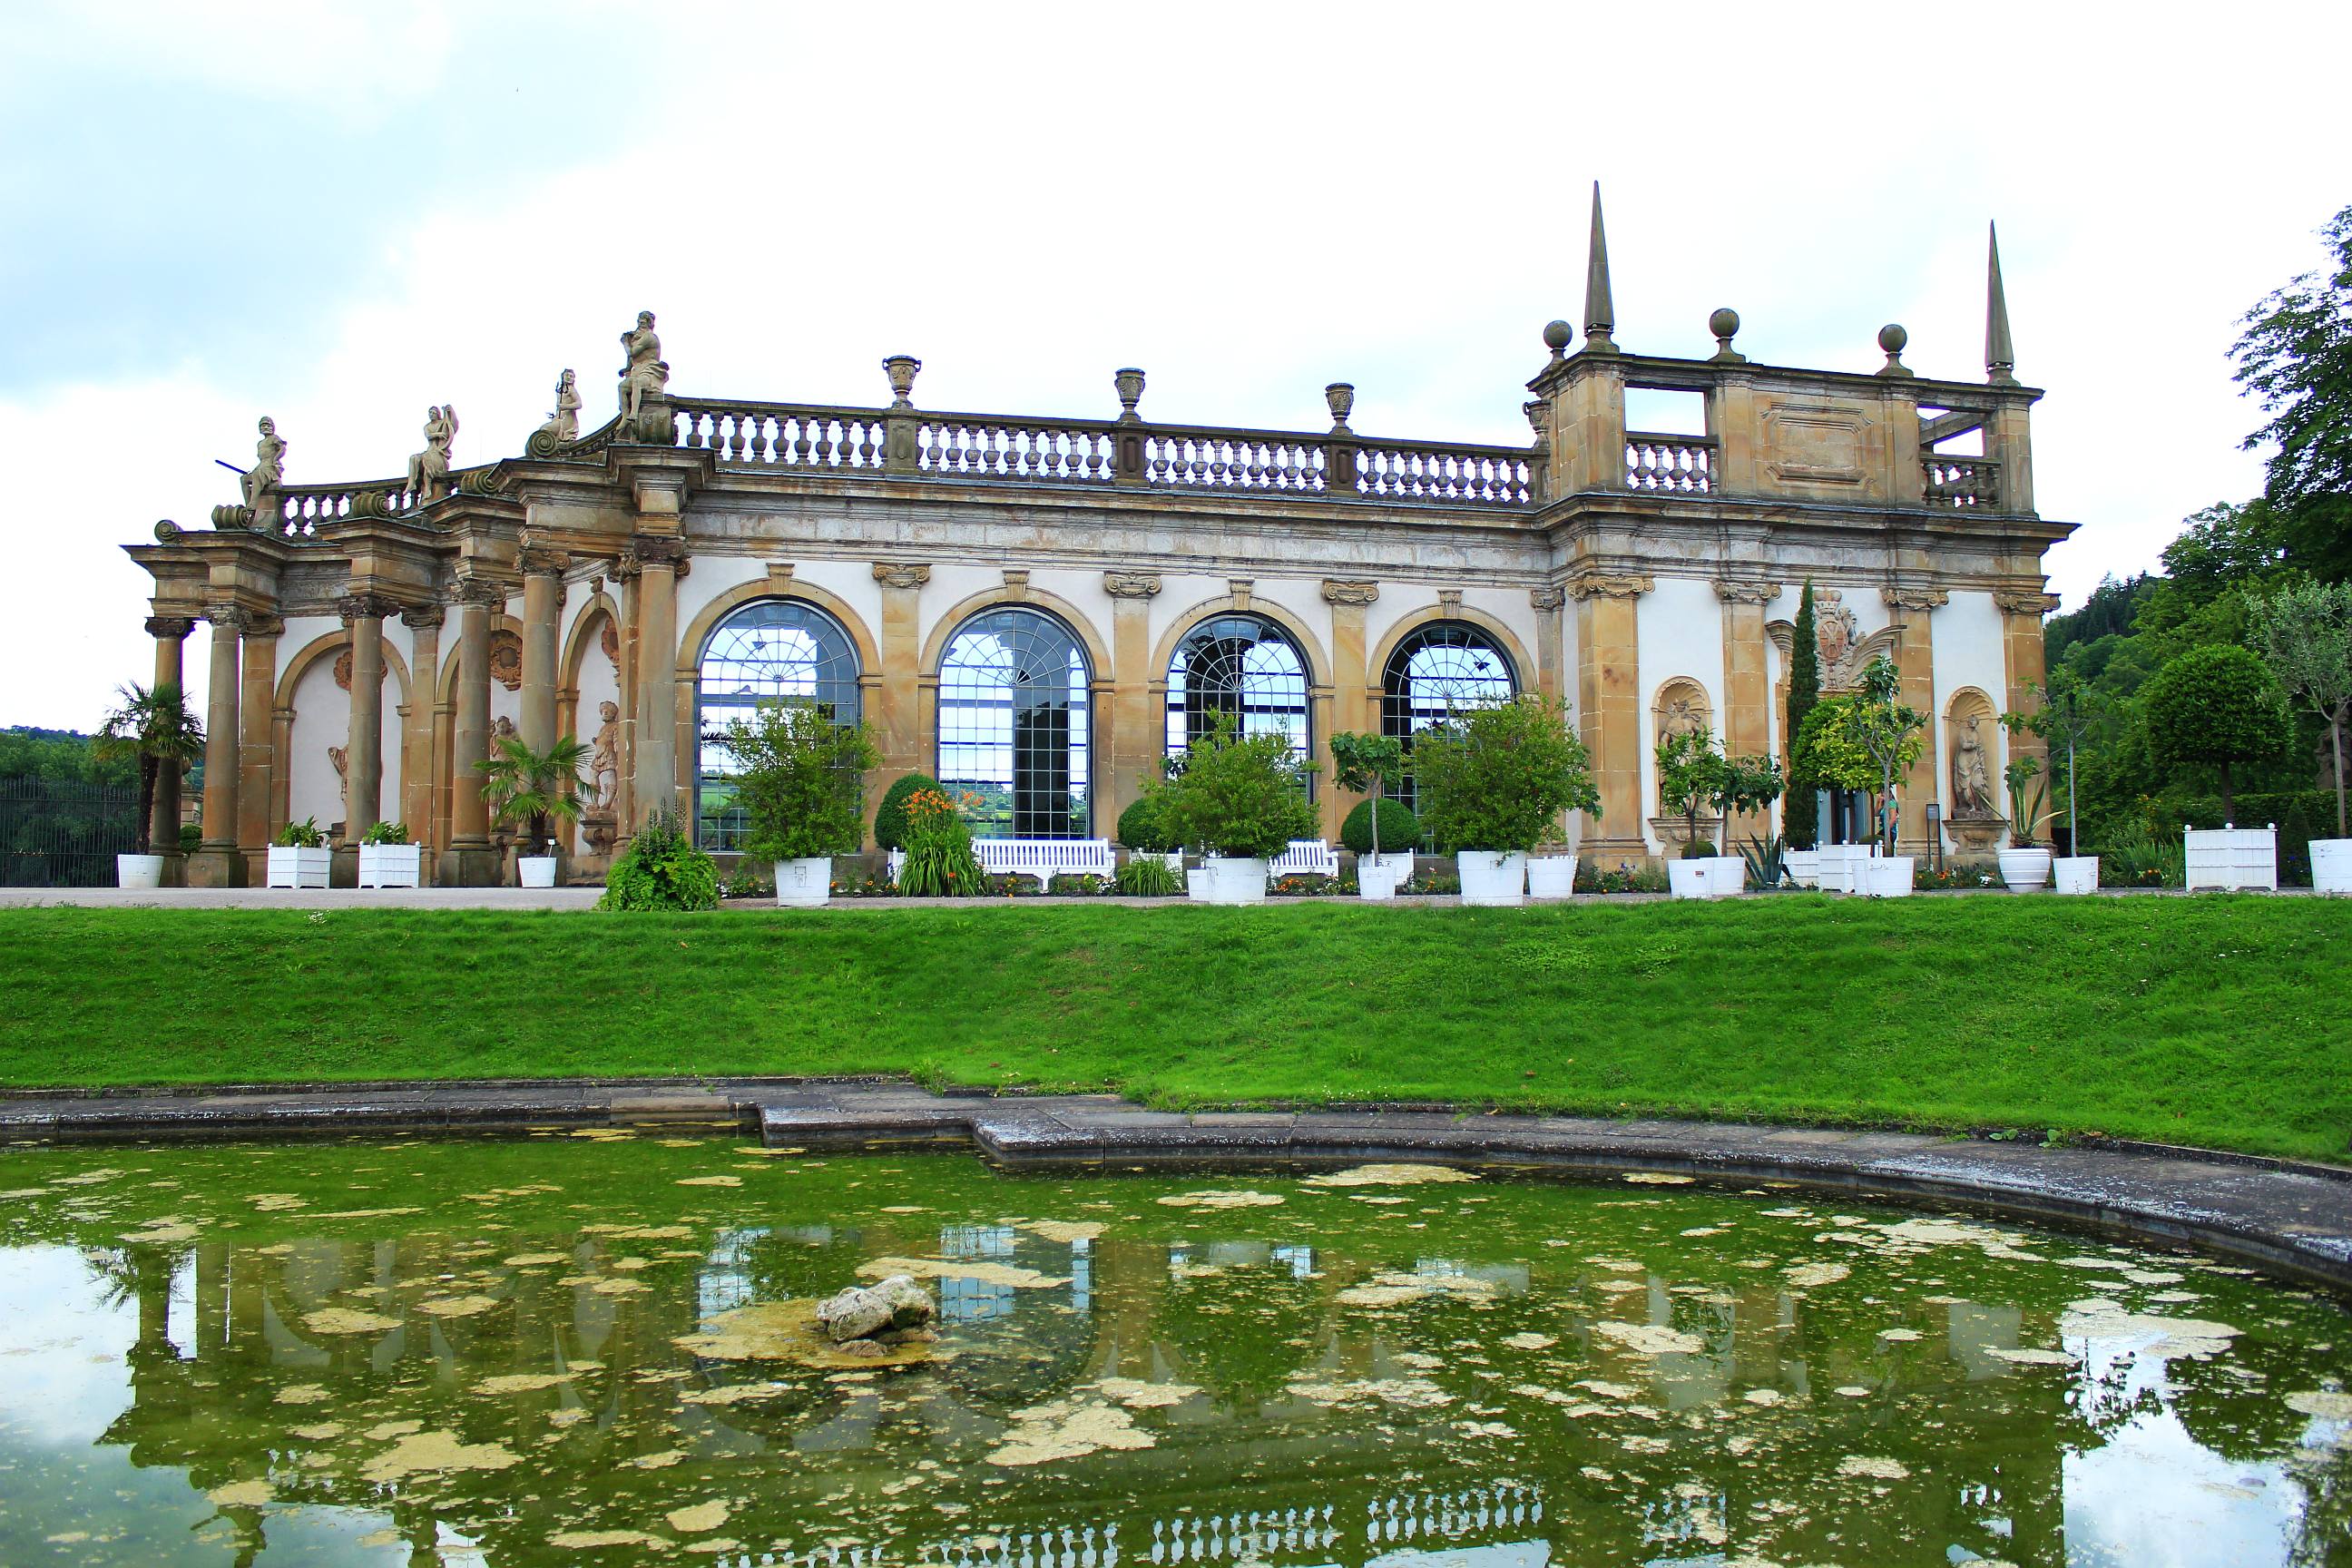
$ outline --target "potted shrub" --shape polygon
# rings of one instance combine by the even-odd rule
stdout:
[[[901,894],[910,897],[974,897],[985,892],[986,879],[974,850],[970,827],[943,789],[912,791],[904,800],[903,861],[896,882]]]
[[[1422,819],[1441,850],[1455,853],[1465,903],[1512,904],[1523,900],[1528,852],[1558,834],[1562,813],[1574,808],[1595,814],[1601,809],[1586,749],[1570,729],[1560,705],[1532,693],[1456,714],[1414,739],[1414,767],[1424,806]]]
[[[167,767],[175,780],[202,757],[205,738],[201,724],[187,708],[179,687],[165,683],[146,689],[132,683],[120,689],[121,706],[106,719],[92,748],[100,761],[133,760],[137,769],[136,818],[131,852],[117,855],[119,886],[128,889],[155,889],[162,885],[165,856],[152,841],[152,822],[157,789]]]
[[[761,703],[752,720],[734,719],[720,742],[737,762],[736,797],[747,818],[744,853],[773,864],[778,905],[823,905],[830,897],[832,857],[856,852],[863,837],[863,773],[879,759],[871,733],[863,723],[839,724],[829,710],[804,700]]]
[[[274,889],[326,889],[330,884],[332,853],[325,845],[322,834],[313,817],[288,824],[280,829],[267,850],[266,886]]]
[[[2185,829],[2184,850],[2189,886],[2247,886],[2276,888],[2274,828],[2238,829],[2234,822],[2233,765],[2275,760],[2291,745],[2292,726],[2283,692],[2266,665],[2252,652],[2235,646],[2210,645],[2189,650],[2168,662],[2143,688],[2142,701],[2151,758],[2161,768],[2194,763],[2219,767],[2224,825],[2218,830]]]
[[[2320,892],[2352,893],[2352,828],[2347,828],[2345,731],[2352,713],[2352,583],[2305,582],[2286,587],[2253,605],[2253,635],[2256,645],[2283,686],[2300,698],[2325,723],[2328,735],[2336,806],[2336,837],[2309,840],[2314,889]]]
[[[1339,785],[1367,796],[1342,822],[1342,846],[1356,851],[1359,894],[1365,900],[1384,900],[1393,898],[1398,885],[1411,877],[1410,846],[1418,839],[1418,824],[1402,806],[1392,806],[1402,821],[1382,819],[1394,804],[1387,799],[1387,791],[1404,777],[1406,760],[1402,742],[1394,736],[1345,731],[1333,735],[1329,742]],[[1405,847],[1402,865],[1381,854],[1384,836],[1391,846]],[[1363,828],[1360,845],[1350,835],[1360,820]]]
[[[404,823],[379,821],[365,830],[359,847],[356,885],[362,888],[417,888],[421,882],[422,846],[410,842],[409,830]]]
[[[2036,782],[2042,769],[2039,758],[2013,756],[2002,769],[2010,806],[2009,845],[1997,853],[1999,867],[2004,885],[2011,891],[2040,891],[2049,881],[2053,857],[2051,849],[2035,842],[2036,830],[2044,817],[2042,807],[2046,799],[2046,788]],[[2004,724],[2012,716],[2003,715]]]
[[[1318,826],[1305,776],[1310,768],[1297,758],[1287,733],[1278,731],[1246,736],[1237,734],[1233,715],[1218,713],[1212,731],[1194,740],[1185,752],[1181,769],[1153,790],[1164,831],[1179,842],[1202,846],[1205,853],[1201,879],[1188,889],[1198,901],[1224,904],[1259,903],[1265,900],[1269,859],[1282,852],[1292,839],[1311,836]]]
[[[1709,730],[1703,726],[1663,737],[1654,752],[1662,795],[1669,810],[1685,816],[1687,833],[1681,855],[1667,866],[1670,893],[1678,898],[1712,898],[1736,895],[1745,890],[1750,868],[1748,857],[1739,853],[1726,854],[1715,843],[1699,837],[1698,818],[1703,810],[1718,818],[1727,832],[1732,812],[1763,810],[1782,793],[1782,777],[1777,760],[1763,755],[1732,759],[1717,751]]]
[[[1710,804],[1723,816],[1727,837],[1729,823],[1737,813],[1764,816],[1785,791],[1785,777],[1777,757],[1755,754],[1727,760],[1720,793]],[[1748,882],[1763,891],[1778,888],[1782,877],[1783,842],[1780,835],[1769,833],[1760,837],[1751,837],[1734,858],[1738,866],[1727,874],[1738,876],[1742,889]]]
[[[477,765],[485,776],[484,795],[495,821],[524,826],[516,845],[519,884],[525,888],[551,888],[556,885],[560,856],[551,827],[557,819],[577,820],[582,811],[582,795],[593,797],[593,784],[580,773],[589,755],[589,746],[568,734],[553,742],[545,752],[535,751],[518,736],[501,739],[495,752]]]

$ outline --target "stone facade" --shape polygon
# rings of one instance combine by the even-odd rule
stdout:
[[[152,574],[158,669],[174,668],[190,621],[214,626],[204,834],[192,880],[256,880],[268,835],[290,816],[340,824],[347,839],[395,815],[435,848],[444,881],[498,877],[499,846],[472,773],[493,732],[595,739],[612,703],[616,786],[598,806],[600,849],[664,805],[695,816],[706,653],[730,614],[779,601],[817,612],[840,632],[839,689],[874,728],[885,759],[870,790],[911,769],[938,773],[954,637],[976,616],[1019,605],[1066,633],[1075,765],[1098,837],[1156,770],[1170,741],[1171,661],[1200,626],[1241,615],[1294,648],[1311,755],[1338,730],[1379,728],[1402,700],[1383,677],[1400,649],[1452,639],[1567,707],[1595,758],[1603,811],[1564,832],[1602,864],[1656,857],[1682,826],[1660,823],[1652,747],[1675,717],[1708,723],[1737,752],[1780,752],[1790,625],[1805,581],[1819,593],[1827,685],[1886,652],[1935,739],[1905,790],[1904,838],[1927,845],[1927,805],[1954,791],[1954,751],[1969,718],[2022,705],[2042,673],[2042,552],[2072,531],[2034,512],[2028,414],[2041,394],[2013,379],[1995,278],[1986,381],[1930,381],[1902,365],[1900,328],[1879,334],[1889,363],[1871,375],[1757,365],[1730,349],[1737,316],[1715,313],[1720,352],[1706,361],[1638,356],[1617,344],[1596,213],[1584,347],[1558,321],[1526,409],[1537,437],[1525,447],[1374,439],[1345,424],[1353,389],[1335,384],[1325,434],[1161,426],[1141,416],[1142,372],[1118,372],[1119,415],[1100,420],[933,416],[910,398],[919,363],[893,356],[888,407],[835,408],[696,399],[643,373],[623,389],[638,408],[576,438],[552,422],[526,454],[428,479],[319,486],[281,474],[203,530],[165,525],[129,552]],[[1704,435],[1627,429],[1628,393],[1676,392],[1703,414]],[[1994,780],[2017,739],[1979,723]],[[1327,835],[1349,802],[1318,781]]]

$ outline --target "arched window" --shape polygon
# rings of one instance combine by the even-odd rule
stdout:
[[[1181,755],[1195,738],[1212,731],[1217,713],[1232,714],[1240,734],[1287,733],[1294,752],[1304,762],[1310,749],[1307,665],[1297,647],[1274,621],[1252,614],[1218,616],[1195,626],[1180,641],[1171,658],[1167,679],[1166,749],[1170,755]]]
[[[971,798],[964,811],[978,837],[1083,837],[1090,836],[1090,669],[1082,644],[1062,622],[1033,609],[1007,607],[983,611],[961,626],[949,640],[940,664],[938,707],[938,779],[952,794]]]
[[[733,719],[750,719],[761,700],[808,700],[843,723],[853,723],[861,717],[858,658],[849,636],[831,616],[803,600],[761,600],[736,610],[713,629],[702,651],[698,671],[697,727],[699,739],[697,795],[698,842],[713,850],[740,848],[745,819],[733,796],[733,757],[718,742]]]
[[[1462,710],[1509,700],[1517,692],[1516,677],[1507,656],[1487,633],[1473,625],[1449,620],[1422,626],[1399,641],[1382,671],[1382,733],[1401,740],[1409,754],[1415,735]],[[1414,804],[1413,781],[1408,776],[1395,796],[1409,807]]]

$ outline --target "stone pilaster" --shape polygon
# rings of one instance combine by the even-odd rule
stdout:
[[[1769,674],[1765,610],[1782,591],[1779,583],[1717,580],[1714,586],[1723,605],[1723,639],[1726,686],[1723,743],[1727,756],[1769,755],[1775,752],[1770,732],[1771,693]],[[1769,832],[1769,811],[1760,816],[1740,814],[1725,827],[1727,840]]]
[[[1343,731],[1377,731],[1379,725],[1377,677],[1367,668],[1366,611],[1380,596],[1376,581],[1326,578],[1321,582],[1321,595],[1330,607],[1333,696],[1328,727],[1318,734],[1327,836],[1337,841],[1339,826],[1361,795],[1339,789],[1329,745],[1331,733]]]
[[[439,641],[446,611],[438,603],[404,607],[400,617],[411,633],[411,693],[404,721],[401,820],[409,826],[413,840],[424,841],[433,834],[435,777],[435,723],[439,698],[440,655]]]
[[[346,755],[346,810],[343,843],[355,847],[365,833],[382,819],[383,641],[383,618],[396,612],[396,604],[380,595],[353,593],[339,604],[351,640],[352,677]]]
[[[180,838],[182,771],[179,763],[168,763],[159,768],[148,828],[151,851],[165,857],[165,885],[179,885],[184,874]],[[184,642],[195,622],[185,616],[153,616],[148,618],[144,627],[156,643],[152,689],[160,694],[168,688],[186,701],[184,681]]]
[[[563,574],[571,565],[568,555],[533,546],[527,542],[520,558],[523,575],[523,617],[520,705],[519,733],[524,742],[539,752],[551,748],[558,738],[555,691],[557,678],[559,626],[565,595]]]
[[[447,886],[491,886],[502,879],[502,856],[491,846],[480,765],[487,755],[490,725],[489,658],[492,618],[507,601],[508,589],[500,581],[483,577],[461,577],[456,587],[460,608],[458,669],[451,755],[450,837],[442,856],[438,880]]]
[[[676,673],[677,580],[685,554],[684,542],[673,536],[640,535],[634,543],[638,565],[637,699],[634,797],[640,822],[658,808],[680,809],[677,798],[677,695]]]
[[[879,712],[869,716],[882,758],[873,787],[881,791],[904,774],[923,770],[919,646],[919,599],[931,570],[927,563],[884,562],[872,564],[873,578],[883,588],[879,634],[880,677]]]
[[[2035,689],[2046,685],[2046,653],[2043,617],[2059,607],[2060,598],[2037,589],[1996,592],[1995,602],[2003,614],[2006,710],[2018,712],[2032,712],[2041,704]],[[2028,731],[2007,735],[2007,754],[2011,759],[2032,757],[2044,762],[2043,778],[2047,777],[2046,742]],[[1998,776],[1993,782],[1997,791],[2003,786]]]
[[[1942,771],[1938,764],[1937,745],[1940,726],[1936,710],[1932,631],[1932,613],[1948,602],[1948,593],[1937,589],[1905,587],[1881,590],[1899,633],[1895,659],[1900,679],[1900,701],[1928,717],[1919,759],[1906,772],[1899,786],[1901,808],[1897,832],[1898,854],[1933,854],[1935,845],[1927,822],[1927,805],[1939,800]]]
[[[242,639],[239,761],[238,840],[248,864],[249,881],[266,880],[267,850],[276,829],[273,784],[279,768],[274,719],[278,642],[284,630],[284,621],[276,615],[255,615]]]
[[[1546,585],[1530,590],[1530,604],[1537,615],[1536,639],[1538,690],[1549,701],[1565,702],[1567,698],[1564,637],[1562,613],[1568,596],[1562,587]]]
[[[201,846],[186,868],[189,886],[211,888],[235,888],[247,885],[246,860],[238,849],[240,651],[243,634],[253,619],[248,611],[226,603],[206,606],[205,616],[211,626]]]
[[[1591,761],[1601,809],[1597,822],[1588,821],[1579,845],[1591,864],[1612,868],[1618,861],[1642,861],[1650,855],[1643,835],[1643,758],[1646,748],[1641,712],[1637,602],[1655,586],[1648,575],[1590,574],[1570,581],[1566,591],[1579,601],[1578,629],[1579,728]]]
[[[1157,572],[1111,571],[1104,573],[1104,588],[1113,600],[1112,626],[1113,691],[1108,705],[1109,734],[1098,742],[1112,761],[1108,817],[1096,825],[1097,837],[1115,837],[1118,818],[1156,776],[1164,746],[1164,717],[1154,712],[1153,684],[1161,673],[1150,668],[1151,650],[1149,626],[1150,602],[1162,589]]]

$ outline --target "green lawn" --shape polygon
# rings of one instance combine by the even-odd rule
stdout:
[[[1720,904],[1586,905],[1502,910],[1278,903],[1263,909],[1034,907],[699,915],[18,910],[0,913],[0,1085],[33,1085],[580,1075],[905,1073],[940,1083],[1108,1088],[1171,1104],[1412,1099],[1613,1114],[1654,1113],[2119,1135],[2340,1160],[2352,1130],[2352,902],[2307,899],[1921,899],[1895,904],[1783,895]]]

